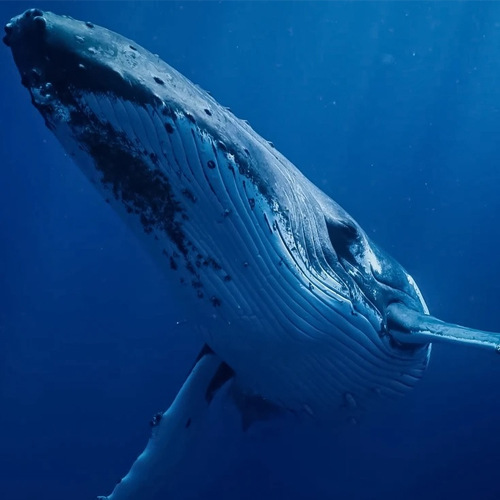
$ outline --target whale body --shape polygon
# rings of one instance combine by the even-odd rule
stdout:
[[[233,398],[242,412],[245,429],[255,419],[286,413],[323,422],[338,419],[355,422],[359,414],[409,391],[425,373],[433,342],[453,342],[500,352],[499,335],[450,324],[432,317],[415,282],[405,269],[372,241],[354,219],[248,125],[173,68],[132,41],[91,23],[32,9],[12,19],[6,26],[4,42],[9,48],[34,105],[66,151],[169,276],[173,292],[191,307],[193,327],[199,331],[201,351],[186,381],[168,411],[153,418],[153,434],[145,450],[107,499],[151,499],[196,444],[215,392],[230,383]]]

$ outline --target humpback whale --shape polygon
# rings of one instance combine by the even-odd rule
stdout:
[[[152,435],[144,451],[106,499],[151,499],[183,465],[201,437],[213,397],[224,387],[243,415],[244,429],[256,419],[288,414],[311,423],[356,419],[358,415],[410,391],[426,371],[433,343],[456,343],[500,353],[500,335],[447,323],[431,316],[420,290],[407,271],[369,238],[357,222],[252,128],[177,71],[130,39],[93,24],[33,8],[7,22],[3,42],[9,47],[32,102],[68,154],[138,238],[170,279],[172,292],[191,307],[193,325],[200,335],[200,353],[171,407],[151,419]]]

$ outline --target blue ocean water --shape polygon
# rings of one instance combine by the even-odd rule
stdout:
[[[100,24],[134,39],[202,86],[272,142],[310,178],[352,214],[376,242],[398,259],[415,277],[433,314],[441,319],[499,332],[500,152],[500,2],[166,2],[0,2],[0,20],[4,21],[32,6]],[[0,49],[1,152],[0,191],[0,499],[87,499],[109,492],[147,443],[150,417],[171,402],[200,348],[184,320],[189,315],[169,292],[168,283],[130,233],[64,153],[31,104],[6,46]],[[499,499],[498,465],[500,461],[499,400],[500,359],[483,352],[436,346],[426,376],[414,392],[383,413],[369,416],[354,429],[330,435],[275,421],[240,437],[235,413],[221,402],[214,418],[214,430],[193,460],[193,468],[212,482],[201,494],[179,489],[176,498],[263,499],[441,500],[450,498]]]

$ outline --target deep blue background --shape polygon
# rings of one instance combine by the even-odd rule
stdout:
[[[0,2],[0,22],[33,6],[93,21],[128,36],[160,56],[246,119],[323,189],[345,207],[372,237],[415,276],[433,313],[446,320],[499,331],[500,271],[500,168],[500,2],[352,2],[129,2],[44,2],[32,3]],[[0,498],[13,500],[86,499],[108,493],[146,444],[150,416],[170,403],[200,347],[183,320],[187,317],[145,252],[64,154],[32,106],[7,48],[0,49]],[[499,499],[500,429],[500,360],[484,353],[440,346],[435,348],[427,376],[412,394],[382,415],[373,415],[354,430],[331,436],[276,422],[238,438],[236,416],[219,408],[222,418],[208,445],[218,457],[204,471],[215,478],[202,498],[224,500],[257,498],[383,500]],[[234,465],[217,476],[218,463],[230,458]],[[176,498],[191,498],[183,490]]]

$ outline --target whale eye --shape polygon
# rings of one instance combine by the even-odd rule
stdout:
[[[331,244],[338,257],[343,259],[355,266],[358,264],[355,257],[356,249],[360,242],[360,237],[358,229],[354,224],[349,221],[339,220],[325,219]]]

